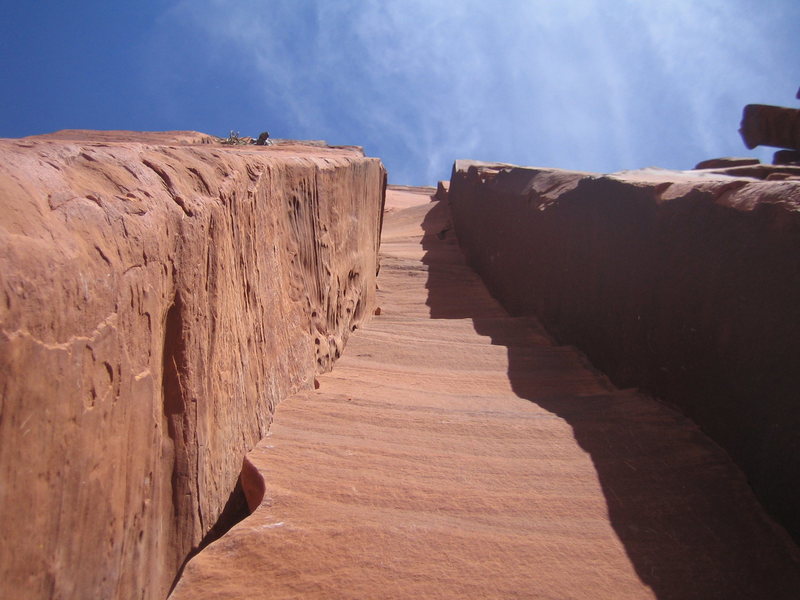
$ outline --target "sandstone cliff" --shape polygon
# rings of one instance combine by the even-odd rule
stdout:
[[[295,391],[312,387],[314,374],[328,370],[351,332],[373,307],[385,173],[379,160],[364,157],[358,149],[293,145],[223,148],[197,133],[62,132],[56,135],[0,141],[0,381],[0,418],[0,596],[10,598],[164,598],[183,560],[215,523],[233,492],[245,453],[266,433],[276,404]]]
[[[511,317],[490,295],[478,276],[465,265],[452,228],[446,201],[431,201],[432,190],[388,187],[377,295],[382,312],[352,336],[344,355],[330,374],[319,375],[319,389],[301,391],[279,404],[269,433],[248,456],[256,510],[188,563],[169,600],[380,599],[384,600],[549,598],[634,600],[653,599],[796,600],[800,584],[800,555],[795,545],[767,518],[739,470],[724,451],[675,410],[635,390],[618,390],[574,348],[553,344],[534,317]]]
[[[537,315],[559,341],[582,349],[618,386],[638,386],[680,407],[732,455],[767,508],[796,538],[800,538],[800,418],[798,361],[800,350],[800,181],[792,181],[795,171],[764,166],[685,172],[646,170],[601,176],[584,173],[457,161],[454,167],[449,194],[455,227],[462,249],[494,294],[513,315]],[[754,178],[777,176],[786,181],[762,181]]]

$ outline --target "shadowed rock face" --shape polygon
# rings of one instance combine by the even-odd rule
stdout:
[[[751,149],[761,145],[790,149],[800,150],[800,110],[792,108],[755,104],[744,107],[740,131],[741,135],[746,146]]]
[[[283,143],[279,146],[223,148],[195,133],[72,132],[0,142],[0,506],[0,596],[7,598],[164,598],[186,556],[214,526],[236,484],[244,456],[267,431],[277,402],[295,392],[313,387],[314,374],[329,370],[351,331],[373,308],[385,174],[381,163],[352,148],[327,148]]]
[[[721,158],[710,159],[699,162],[694,168],[697,169],[714,169],[743,166],[756,165],[760,164],[760,160],[755,158],[746,158],[725,157]]]
[[[536,315],[560,342],[577,346],[620,387],[641,387],[680,407],[732,455],[769,511],[798,539],[800,528],[797,506],[800,501],[800,406],[797,401],[800,378],[796,367],[800,350],[800,181],[764,181],[707,173],[648,170],[601,176],[582,173],[458,161],[454,168],[449,195],[456,232],[469,261],[512,315]]]

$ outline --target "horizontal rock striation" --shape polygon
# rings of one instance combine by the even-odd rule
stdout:
[[[207,136],[191,132],[151,134],[63,132],[58,135],[0,141],[0,485],[0,597],[11,598],[164,598],[186,556],[214,526],[235,487],[245,453],[267,432],[276,403],[298,390],[312,388],[315,374],[329,370],[353,328],[373,311],[385,174],[382,164],[353,148],[328,148],[287,143],[265,147],[221,147]]]
[[[796,538],[800,540],[800,405],[797,400],[800,378],[796,367],[800,351],[800,181],[762,181],[707,172],[672,172],[652,169],[602,176],[584,173],[457,161],[453,169],[449,196],[457,235],[469,262],[513,316],[537,315],[559,342],[577,346],[620,387],[638,386],[681,408],[732,455],[767,508]]]

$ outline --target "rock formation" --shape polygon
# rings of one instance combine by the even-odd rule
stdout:
[[[641,170],[605,175],[460,160],[439,188],[387,187],[383,165],[355,148],[276,139],[263,146],[187,132],[67,132],[0,142],[0,522],[0,598],[172,598],[435,597],[795,598],[800,584],[800,553],[784,531],[766,516],[735,461],[772,515],[800,540],[800,468],[797,358],[800,354],[800,167],[729,158],[702,162],[692,171]],[[328,374],[351,333],[363,325],[337,370]],[[376,291],[378,250],[386,219],[380,290]]]
[[[446,201],[449,190],[450,181],[439,181],[437,185],[437,189],[435,195],[435,199],[441,201],[443,200]]]
[[[363,599],[455,599],[559,598],[588,599],[701,598],[795,600],[800,584],[800,554],[785,534],[769,520],[731,458],[679,412],[635,390],[617,390],[575,348],[554,344],[534,318],[509,316],[464,262],[453,231],[446,202],[431,201],[427,193],[390,187],[387,192],[378,298],[383,311],[351,337],[346,353],[332,372],[319,376],[320,388],[300,392],[279,405],[269,434],[248,456],[254,513],[188,562],[170,600]]]
[[[800,540],[800,437],[800,404],[797,400],[800,378],[796,365],[800,352],[800,182],[759,180],[751,178],[791,177],[792,169],[757,165],[709,171],[678,172],[649,169],[602,176],[585,173],[458,161],[454,167],[449,194],[456,233],[470,264],[476,268],[493,293],[514,316],[536,315],[561,343],[577,346],[619,386],[642,388],[681,408],[732,455],[769,511]]]
[[[694,169],[714,169],[752,165],[756,165],[760,164],[760,160],[755,158],[737,157],[723,157],[719,158],[709,159],[700,162],[695,165]]]
[[[794,150],[777,150],[773,156],[773,164],[778,165],[785,165],[800,166],[800,151]]]
[[[244,455],[267,431],[276,404],[297,390],[313,388],[314,375],[329,370],[353,328],[372,313],[385,176],[381,163],[352,148],[328,148],[284,142],[273,146],[221,147],[210,137],[194,133],[68,132],[0,142],[0,480],[0,595],[4,598],[164,598],[184,560],[214,526],[226,505],[234,508],[242,493],[235,490]]]
[[[744,108],[740,132],[747,147],[752,149],[759,145],[763,145],[794,150],[800,150],[800,110],[790,108],[766,105],[752,104]]]

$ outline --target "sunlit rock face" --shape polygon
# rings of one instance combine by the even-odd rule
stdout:
[[[222,146],[213,138],[192,132],[143,133],[70,131],[46,136],[0,141],[0,471],[0,597],[9,598],[164,598],[185,558],[214,525],[235,487],[244,455],[267,432],[276,403],[298,390],[313,388],[314,375],[330,369],[352,330],[373,310],[385,173],[379,160],[365,157],[358,148],[331,148],[285,142],[271,146]]]
[[[800,350],[800,187],[794,168],[755,165],[681,172],[650,169],[606,175],[458,161],[454,166],[449,195],[455,228],[462,249],[494,294],[513,315],[537,315],[560,342],[577,346],[618,385],[641,387],[681,408],[732,455],[770,512],[798,539],[800,535],[800,453],[798,449],[800,372],[796,369]]]

